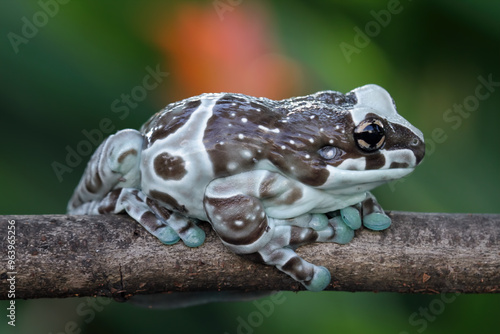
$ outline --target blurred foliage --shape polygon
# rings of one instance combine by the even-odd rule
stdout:
[[[282,98],[329,89],[345,92],[367,83],[377,83],[386,88],[396,100],[400,113],[424,132],[428,147],[425,162],[403,181],[384,186],[374,192],[386,209],[431,212],[460,212],[499,213],[498,168],[500,159],[497,135],[500,99],[500,24],[500,2],[463,0],[409,1],[342,1],[338,0],[286,1],[106,1],[21,0],[0,2],[0,25],[3,38],[0,50],[2,133],[4,140],[0,170],[2,189],[0,209],[2,214],[64,213],[66,204],[85,166],[89,153],[58,177],[54,171],[54,161],[67,166],[68,149],[83,148],[81,141],[89,141],[83,131],[99,130],[102,119],[108,119],[113,129],[138,128],[148,117],[168,103],[191,95],[212,91],[232,91],[277,98]],[[497,316],[500,304],[499,296],[457,296],[453,297],[360,293],[285,293],[286,300],[268,316],[255,316],[259,309],[253,302],[209,305],[174,311],[148,310],[114,302],[83,316],[75,312],[84,299],[17,301],[17,328],[7,328],[5,317],[0,326],[0,333],[70,333],[72,320],[83,333],[212,333],[331,332],[390,333],[497,332],[500,322]],[[144,89],[144,78],[158,68],[161,72],[154,89]],[[242,320],[260,324],[254,327],[238,327]],[[488,89],[480,81],[494,81]],[[465,103],[465,113],[456,111]],[[123,94],[135,97],[126,101]]]

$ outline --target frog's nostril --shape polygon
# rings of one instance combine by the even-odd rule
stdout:
[[[416,159],[416,163],[417,165],[421,162],[424,157],[425,153],[425,144],[421,141],[418,139],[413,140],[410,145],[414,146],[413,151],[415,155]],[[416,140],[418,144],[414,145],[414,141]]]

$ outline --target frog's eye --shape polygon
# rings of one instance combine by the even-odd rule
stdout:
[[[341,154],[341,151],[335,147],[331,146],[325,146],[318,150],[318,154],[323,158],[327,160],[329,160],[333,159],[337,157]]]
[[[358,147],[362,150],[366,152],[373,152],[382,148],[385,142],[385,133],[383,125],[381,121],[374,119],[362,121],[354,130],[354,138]]]

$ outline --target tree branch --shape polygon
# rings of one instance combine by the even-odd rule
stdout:
[[[303,290],[302,286],[275,268],[252,262],[233,254],[223,246],[208,224],[201,224],[208,236],[200,248],[188,248],[181,243],[171,246],[163,245],[129,217],[124,215],[88,216],[44,215],[36,216],[11,215],[1,217],[0,234],[3,246],[0,299],[8,299],[9,285],[5,280],[15,275],[15,298],[49,298],[79,296],[106,296],[124,300],[133,295],[174,291],[229,290]],[[375,232],[364,229],[357,231],[354,240],[346,245],[318,243],[301,247],[298,251],[307,261],[327,267],[332,275],[332,281],[326,290],[359,291],[388,291],[404,293],[438,293],[442,292],[485,293],[500,292],[500,215],[407,213],[403,212],[390,212],[393,224],[387,231]],[[15,269],[10,271],[7,264],[7,233],[13,219],[15,223]]]

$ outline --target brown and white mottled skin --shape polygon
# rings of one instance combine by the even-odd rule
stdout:
[[[187,246],[196,247],[204,242],[204,232],[196,225],[200,221],[209,221],[224,244],[236,253],[277,267],[313,291],[323,290],[330,282],[330,274],[326,268],[308,263],[297,255],[294,249],[304,244],[314,242],[348,242],[361,224],[376,230],[388,228],[390,221],[369,191],[376,186],[409,174],[424,157],[424,142],[422,133],[399,115],[389,94],[378,85],[365,85],[346,94],[330,91],[278,101],[231,93],[205,94],[171,104],[155,115],[138,131],[129,129],[120,131],[106,139],[93,155],[68,207],[70,214],[102,214],[126,212],[166,244],[176,243],[180,237]]]

